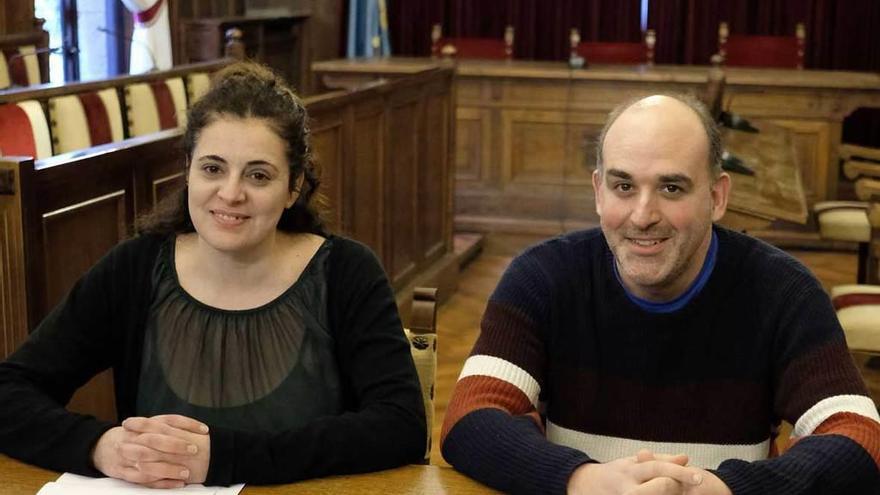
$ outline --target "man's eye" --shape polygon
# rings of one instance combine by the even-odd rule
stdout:
[[[677,194],[683,191],[679,186],[672,184],[667,184],[662,187],[663,192],[670,194]]]
[[[627,183],[619,183],[614,186],[615,189],[620,191],[623,192],[628,192],[632,189],[632,185]]]

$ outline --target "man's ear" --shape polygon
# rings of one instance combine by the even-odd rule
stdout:
[[[728,173],[722,172],[711,187],[711,193],[713,205],[712,208],[712,218],[713,222],[719,221],[725,214],[729,198],[730,191],[732,186],[732,179]]]
[[[593,183],[595,201],[597,214],[601,217],[602,213],[602,204],[603,200],[602,187],[602,174],[598,168],[592,172],[592,185]]]

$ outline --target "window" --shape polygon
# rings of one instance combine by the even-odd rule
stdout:
[[[57,82],[100,79],[120,74],[119,54],[128,43],[122,16],[123,8],[119,0],[34,0],[35,16],[47,19],[44,27],[49,33],[49,47],[57,50],[50,54],[50,82]]]

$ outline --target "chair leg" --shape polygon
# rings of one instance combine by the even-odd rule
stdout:
[[[869,263],[868,263],[870,244],[865,242],[860,242],[858,245],[858,259],[857,284],[863,284],[868,283],[869,273]]]

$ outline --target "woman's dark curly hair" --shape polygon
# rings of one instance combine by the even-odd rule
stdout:
[[[237,62],[219,71],[213,76],[211,89],[188,110],[188,122],[182,142],[185,157],[184,174],[188,173],[194,149],[202,129],[221,118],[256,118],[265,120],[286,144],[289,167],[289,190],[295,190],[299,177],[303,177],[299,196],[293,206],[283,211],[277,229],[289,232],[307,232],[323,235],[328,234],[320,215],[324,208],[324,199],[318,192],[319,184],[309,146],[308,116],[302,101],[284,81],[269,68],[253,62]],[[136,230],[142,234],[177,234],[195,231],[188,209],[188,187],[165,198],[156,205],[153,211],[138,220]]]

